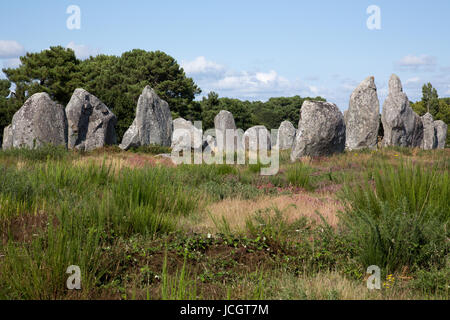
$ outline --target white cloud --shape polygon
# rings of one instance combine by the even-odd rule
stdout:
[[[77,57],[79,59],[83,60],[88,58],[91,56],[95,56],[99,54],[101,50],[97,49],[94,49],[88,46],[81,44],[76,44],[76,43],[72,41],[65,47],[72,49]]]
[[[10,40],[0,40],[0,59],[7,59],[16,58],[24,54],[25,50],[23,46],[16,41]]]
[[[201,56],[191,61],[181,63],[187,75],[193,78],[202,89],[204,95],[211,91],[217,92],[222,96],[242,99],[255,100],[265,100],[271,97],[282,96],[305,95],[317,95],[320,89],[314,86],[309,86],[298,80],[289,80],[279,75],[275,70],[266,71],[237,71],[228,69],[224,65],[208,60],[205,57]]]
[[[418,56],[414,55],[407,55],[397,62],[397,64],[401,69],[413,71],[426,70],[433,70],[437,63],[437,59],[435,57],[428,55],[422,55]]]
[[[184,60],[181,64],[182,68],[183,68],[188,76],[194,77],[198,79],[202,79],[211,78],[215,79],[219,78],[224,75],[225,71],[225,67],[217,63],[207,60],[204,56],[200,56],[192,61],[184,62]]]

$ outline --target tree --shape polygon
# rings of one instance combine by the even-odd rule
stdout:
[[[432,83],[426,83],[422,88],[422,101],[423,105],[427,111],[428,112],[432,114],[432,115],[437,114],[439,107],[439,99],[437,91],[431,84]]]
[[[39,53],[28,53],[24,56],[20,58],[22,64],[17,68],[2,69],[8,79],[16,85],[15,94],[21,106],[32,94],[40,92],[46,92],[56,101],[64,105],[67,104],[74,90],[81,85],[80,61],[77,59],[73,50],[57,46],[43,51]]]
[[[120,57],[102,55],[90,58],[82,62],[81,67],[85,89],[98,97],[114,112],[118,119],[117,132],[120,139],[131,124],[135,116],[135,112],[138,99],[145,86],[150,85],[160,97],[168,102],[174,118],[179,117],[191,118],[191,114],[200,114],[200,106],[192,100],[201,92],[192,79],[187,77],[174,58],[160,51],[152,52],[136,49],[125,53]]]
[[[4,128],[10,124],[13,116],[16,111],[17,111],[19,104],[14,96],[10,96],[10,92],[11,82],[7,80],[0,80],[0,145],[3,140],[3,134]]]

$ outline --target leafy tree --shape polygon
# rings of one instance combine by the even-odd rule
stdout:
[[[57,46],[43,51],[39,53],[28,53],[24,56],[20,58],[22,64],[17,68],[2,69],[8,79],[16,85],[15,94],[20,105],[24,103],[29,97],[35,93],[42,92],[47,92],[53,99],[62,104],[67,104],[74,90],[81,85],[80,61],[77,59],[73,50]]]
[[[450,98],[443,98],[439,99],[438,94],[436,89],[432,87],[431,83],[423,85],[422,91],[423,95],[421,101],[416,102],[411,104],[411,106],[415,112],[421,116],[428,112],[433,116],[434,120],[441,120],[445,122],[449,127],[447,134],[447,140],[446,144],[449,145],[450,143]]]
[[[134,118],[138,99],[145,86],[150,85],[160,97],[168,102],[174,118],[179,117],[191,118],[191,114],[200,115],[200,105],[194,102],[195,95],[201,92],[192,79],[187,77],[174,58],[160,51],[152,52],[136,49],[125,53],[120,57],[102,55],[90,58],[82,62],[81,67],[85,89],[98,97],[113,110],[118,119],[117,129],[119,140],[131,124]]]
[[[422,101],[423,105],[427,111],[433,115],[433,114],[437,114],[439,107],[439,99],[437,91],[431,84],[432,83],[426,83],[422,88]]]
[[[18,108],[19,104],[14,96],[10,96],[10,92],[11,82],[7,80],[0,80],[0,145],[3,140],[3,134],[4,128],[10,124],[14,114]]]

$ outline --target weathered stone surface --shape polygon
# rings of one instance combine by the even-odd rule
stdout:
[[[356,150],[366,148],[376,148],[379,125],[379,116],[380,106],[377,94],[377,89],[374,81],[374,77],[368,77],[354,90],[350,98],[349,109],[344,113],[344,117],[346,125],[346,148],[350,150]]]
[[[438,149],[444,149],[446,145],[446,141],[448,129],[447,123],[446,125],[442,120],[436,120],[438,121],[434,121],[434,125],[436,132],[436,136],[437,140],[436,147]]]
[[[182,118],[178,118],[173,121],[173,127],[172,146],[171,144],[172,149],[181,150],[188,148],[192,148],[197,149],[202,146],[203,138],[202,131],[194,126],[191,122],[186,120]]]
[[[285,150],[292,149],[297,131],[294,126],[290,121],[283,121],[280,126],[277,133],[276,139],[276,143],[274,147],[275,148],[281,150]]]
[[[146,86],[139,98],[136,113],[136,117],[133,123],[124,135],[120,148],[126,150],[132,147],[135,147],[151,145],[171,146],[173,129],[172,117],[170,111],[168,103],[160,98],[150,86]]]
[[[223,110],[215,117],[214,121],[216,133],[216,138],[217,150],[220,152],[233,152],[237,151],[240,146],[239,137],[237,136],[237,132],[235,123],[233,115],[228,111]],[[234,135],[234,140],[230,137],[229,141],[233,141],[233,143],[228,143],[226,138],[228,134]]]
[[[264,150],[271,150],[271,140],[269,132],[265,126],[255,126],[250,128],[244,133],[243,138],[243,145],[247,151],[257,151],[261,149]]]
[[[5,150],[12,148],[13,144],[12,128],[11,125],[8,125],[8,126],[4,128],[3,136],[2,149]]]
[[[426,113],[425,115],[421,117],[424,132],[423,137],[421,148],[425,150],[429,150],[436,149],[437,147],[437,140],[436,129],[434,125],[434,120],[431,114],[430,113]]]
[[[115,128],[117,121],[116,117],[102,101],[84,89],[79,88],[75,90],[66,108],[66,113],[68,124],[68,148],[89,151],[109,145],[117,144]]]
[[[419,116],[414,112],[410,106],[409,99],[403,91],[401,82],[397,75],[392,75],[389,82],[389,94],[383,105],[382,118],[382,122],[384,130],[383,146],[421,147],[423,138],[423,123]]]
[[[67,121],[64,109],[62,106],[51,100],[50,96],[46,93],[36,93],[29,98],[21,108],[17,111],[13,117],[11,126],[12,134],[12,147],[17,148],[25,147],[30,148],[35,148],[47,144],[51,144],[56,146],[61,145],[67,146]]]
[[[301,111],[297,134],[295,140],[293,149],[291,153],[291,160],[294,161],[304,156],[323,156],[330,155],[334,153],[343,152],[345,148],[345,131],[346,131],[344,119],[342,114],[336,105],[332,103],[315,101],[305,101],[302,106]]]

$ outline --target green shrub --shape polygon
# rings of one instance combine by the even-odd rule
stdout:
[[[302,163],[297,163],[287,168],[286,172],[286,176],[289,183],[294,186],[303,188],[309,191],[313,191],[314,187],[311,181],[311,177],[312,169]]]
[[[448,169],[443,170],[437,166],[427,168],[409,163],[402,163],[399,167],[386,163],[381,163],[368,175],[373,178],[372,182],[356,186],[348,185],[343,189],[343,199],[347,205],[345,210],[341,215],[341,221],[349,241],[354,246],[357,257],[364,266],[377,265],[393,272],[405,266],[416,268],[436,266],[441,267],[445,262],[445,258],[449,251],[449,244],[446,240],[449,236],[448,226],[449,218],[450,184]]]

